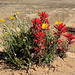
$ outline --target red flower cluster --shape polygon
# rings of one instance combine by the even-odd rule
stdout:
[[[58,37],[56,38],[60,38],[60,36],[61,34],[66,32],[67,28],[65,25],[64,26],[62,22],[60,25],[53,26],[57,29],[57,32],[54,31],[54,35],[55,33]]]
[[[41,23],[42,25],[42,23],[39,18],[36,18],[32,20],[33,26],[31,27],[33,31],[33,34],[36,30],[37,31],[38,28],[38,30],[42,30]],[[33,29],[37,29],[35,30]]]
[[[71,41],[74,39],[75,39],[74,34],[73,33],[69,33],[65,34],[64,33],[67,31],[67,27],[64,25],[63,24],[62,22],[60,25],[56,25],[54,26],[57,30],[57,32],[54,31],[54,34],[57,35],[57,42],[56,42],[58,45],[58,49],[56,50],[57,54],[61,55],[60,54],[67,51],[68,50],[68,46],[73,43],[75,42],[75,41]],[[67,42],[67,44],[65,43],[61,40],[60,41],[60,37],[61,35],[65,36],[67,39],[68,44]],[[63,33],[63,34],[62,34],[62,33]]]
[[[31,27],[32,29],[35,41],[35,45],[34,50],[35,48],[35,53],[37,53],[37,56],[43,56],[44,52],[46,52],[45,49],[45,41],[46,43],[45,37],[46,33],[43,31],[42,26],[43,23],[48,24],[49,24],[48,19],[46,19],[48,16],[49,15],[44,12],[41,13],[37,16],[40,16],[40,20],[39,18],[36,18],[32,20],[33,26]],[[48,25],[47,30],[49,30],[49,26]]]
[[[68,44],[71,44],[75,42],[75,41],[71,41],[74,39],[75,39],[75,37],[73,33],[66,33],[68,34],[63,34],[67,39],[68,40]]]
[[[63,46],[63,44],[67,45],[62,41],[64,41],[63,38],[62,40],[58,40],[57,44],[58,42],[58,49],[57,50],[65,51],[66,50]]]
[[[44,12],[40,12],[42,13],[38,14],[39,17],[40,15],[40,19],[43,20],[44,20],[48,17],[50,16]]]

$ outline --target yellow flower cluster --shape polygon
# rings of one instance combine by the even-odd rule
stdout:
[[[40,11],[37,13],[40,14],[42,12]]]
[[[6,34],[9,35],[8,31]]]
[[[7,35],[5,34],[4,34],[5,36]]]
[[[19,36],[19,33],[16,34]]]
[[[14,25],[11,25],[11,28],[14,28]]]
[[[21,25],[21,27],[24,27],[24,25]]]
[[[10,15],[10,19],[13,20],[16,18],[12,16],[11,17]]]
[[[8,32],[4,34],[5,36],[10,34]]]
[[[17,16],[19,13],[20,12],[16,12]]]
[[[24,38],[23,41],[26,41]]]
[[[5,24],[2,25],[5,26]]]
[[[63,22],[60,21],[57,21],[56,20],[55,25],[59,25]]]
[[[1,35],[0,38],[2,38]]]
[[[43,23],[42,25],[42,29],[46,29],[48,26],[48,24]]]
[[[5,20],[4,19],[0,19],[0,22],[5,22]]]
[[[7,30],[7,27],[4,28]]]

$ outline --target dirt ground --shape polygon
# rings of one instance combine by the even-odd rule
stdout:
[[[68,52],[67,54],[67,58],[63,59],[65,60],[58,58],[55,60],[54,61],[52,64],[52,65],[49,69],[49,65],[48,67],[37,66],[35,65],[30,69],[29,70],[27,74],[26,71],[27,70],[17,70],[13,69],[15,70],[9,68],[6,64],[5,65],[3,60],[0,60],[0,75],[75,75],[75,53],[72,53]]]
[[[62,21],[65,25],[66,23],[66,26],[71,27],[75,27],[75,0],[0,0],[0,19],[5,19],[8,25],[10,25],[9,18],[12,15],[17,12],[20,12],[19,17],[22,19],[24,17],[28,18],[29,16],[30,11],[31,13],[31,18],[35,18],[35,16],[37,16],[38,11],[44,11],[48,13],[49,13],[50,17],[49,16],[49,21],[51,26],[54,25],[55,21],[58,20]],[[37,66],[37,68],[34,64],[35,71],[34,69],[30,69],[28,73],[26,73],[26,70],[13,70],[9,68],[8,67],[5,63],[4,65],[4,61],[0,59],[0,75],[75,75],[75,43],[71,45],[70,49],[67,53],[67,58],[63,59],[65,60],[58,58],[52,63],[53,67],[50,68],[50,71],[48,67],[43,68],[42,66]],[[2,51],[1,47],[0,50],[1,51]],[[1,59],[1,55],[0,53],[0,57]]]

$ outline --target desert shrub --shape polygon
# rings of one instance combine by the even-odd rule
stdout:
[[[34,64],[38,64],[39,62],[39,64],[44,63],[48,65],[49,65],[52,60],[53,62],[53,59],[57,56],[62,57],[60,58],[64,58],[66,54],[66,53],[68,50],[69,45],[75,42],[71,40],[75,38],[73,33],[69,33],[65,34],[66,30],[67,32],[67,27],[61,22],[60,21],[56,21],[53,29],[48,28],[50,27],[48,19],[47,19],[49,15],[44,12],[37,13],[39,14],[37,15],[41,18],[35,18],[30,21],[30,23],[27,23],[26,19],[24,18],[22,22],[18,17],[18,14],[20,12],[16,12],[18,13],[14,15],[10,17],[11,23],[11,27],[7,27],[9,26],[6,24],[4,19],[0,19],[0,24],[2,32],[2,36],[0,38],[2,40],[1,43],[1,47],[2,45],[4,49],[3,50],[7,53],[4,56],[4,60],[8,63],[13,65],[14,67],[18,69],[22,69],[25,66],[30,67]],[[61,36],[65,36],[67,38],[65,42],[63,39],[62,41]]]
[[[21,21],[18,17],[17,15],[19,14],[15,14],[15,15],[10,17],[10,19],[12,23],[11,22],[11,27],[9,27],[4,23],[1,22],[2,34],[1,41],[2,39],[1,45],[3,46],[4,50],[6,53],[6,55],[4,55],[4,58],[6,62],[12,64],[17,68],[22,68],[22,65],[26,65],[29,66],[31,62],[31,56],[30,55],[33,51],[34,46],[33,42],[34,44],[34,39],[32,39],[31,34],[32,36],[32,32],[31,29],[29,29],[27,31],[27,26],[29,28],[29,24],[28,24],[26,20],[24,19],[22,23]],[[15,21],[17,21],[17,27],[15,27]]]

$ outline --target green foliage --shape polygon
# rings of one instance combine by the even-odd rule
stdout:
[[[32,20],[34,24],[33,25],[30,20],[30,23],[27,23],[26,19],[24,17],[23,21],[20,20],[17,15],[19,14],[15,14],[15,15],[10,17],[11,25],[11,27],[8,27],[8,25],[2,22],[6,22],[2,19],[0,19],[0,23],[1,31],[2,33],[0,38],[1,40],[0,45],[1,43],[1,47],[3,47],[3,49],[6,54],[4,55],[4,59],[8,64],[12,64],[12,66],[13,66],[17,69],[21,69],[25,66],[27,66],[29,69],[33,64],[37,64],[40,63],[38,64],[44,63],[48,65],[51,63],[49,62],[52,62],[54,58],[58,56],[62,58],[64,58],[68,49],[68,45],[74,41],[70,41],[73,39],[74,39],[74,38],[73,34],[69,34],[72,35],[71,40],[67,42],[68,41],[62,41],[60,38],[60,37],[63,32],[63,31],[62,29],[62,33],[57,31],[56,29],[57,32],[55,32],[55,35],[50,29],[47,33],[46,29],[49,28],[47,23],[46,25],[45,22],[44,23],[42,18],[41,20],[42,17],[46,16],[45,17],[47,16],[48,18],[48,13],[47,15],[44,11],[44,14],[43,12],[44,16],[40,15],[41,16],[42,16],[39,20],[38,18],[36,18]],[[54,27],[59,30],[59,27],[60,29],[61,27],[60,32],[61,30],[64,25],[62,23],[62,28],[60,24],[58,24],[58,20],[56,23],[58,25]],[[41,26],[38,26],[35,27],[36,21],[38,24],[36,25],[40,25],[41,23]],[[31,27],[32,25],[34,29],[32,31],[32,27]],[[34,37],[37,35],[38,38]],[[39,49],[39,50],[37,53],[36,50],[37,50]],[[64,28],[64,32],[65,30],[67,28]],[[44,20],[45,21],[46,20],[48,23],[47,19]],[[38,49],[34,49],[34,47],[36,48]],[[69,36],[64,35],[67,37]],[[39,29],[39,31],[37,30],[38,29]],[[35,42],[36,39],[36,44]],[[36,27],[38,28],[36,29]],[[68,39],[70,39],[69,37]],[[42,42],[43,40],[43,44]],[[41,44],[41,48],[40,46]],[[41,22],[38,22],[39,21]]]
[[[30,66],[31,60],[31,56],[30,56],[33,51],[34,45],[34,39],[32,39],[32,35],[31,37],[32,33],[31,29],[27,30],[27,27],[29,27],[26,20],[24,18],[24,20],[22,23],[21,20],[17,17],[19,16],[15,15],[16,20],[18,24],[17,26],[19,27],[15,27],[14,24],[15,24],[14,20],[11,20],[13,25],[13,27],[9,28],[5,23],[3,27],[1,24],[2,28],[2,36],[1,40],[2,40],[1,46],[3,46],[4,50],[6,53],[4,56],[4,58],[6,62],[11,64],[15,66],[15,68],[22,68],[22,65],[25,65]],[[4,28],[7,27],[7,29]]]

